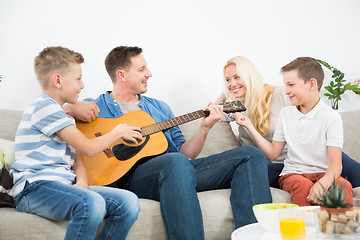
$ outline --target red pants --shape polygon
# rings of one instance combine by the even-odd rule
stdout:
[[[317,179],[321,179],[325,174],[325,172],[321,173],[303,174],[292,173],[281,176],[278,182],[280,188],[291,193],[291,202],[299,205],[300,206],[309,206],[313,205],[306,200],[306,199],[312,186],[317,182]],[[336,181],[339,183],[345,182],[345,195],[347,192],[347,197],[345,203],[352,204],[353,190],[351,183],[346,180],[340,176]]]

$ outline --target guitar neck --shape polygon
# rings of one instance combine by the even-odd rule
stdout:
[[[209,115],[208,111],[199,110],[194,112],[186,114],[176,117],[157,123],[146,126],[141,128],[141,131],[144,137],[161,131],[166,130],[179,125],[198,119]]]

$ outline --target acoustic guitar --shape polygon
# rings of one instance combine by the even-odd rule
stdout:
[[[118,180],[139,163],[152,156],[157,156],[167,151],[168,143],[166,138],[162,131],[166,130],[171,128],[209,115],[208,111],[199,110],[197,111],[156,123],[154,119],[147,113],[143,111],[132,111],[118,118],[97,118],[90,123],[77,121],[77,127],[86,137],[91,138],[97,137],[107,133],[119,124],[126,124],[140,127],[144,139],[136,144],[127,142],[121,139],[115,142],[109,147],[93,157],[89,157],[81,155],[84,164],[88,175],[88,185],[108,185]],[[223,111],[227,113],[241,112],[247,110],[239,101],[228,102],[223,104]]]

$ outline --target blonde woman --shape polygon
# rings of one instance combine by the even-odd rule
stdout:
[[[285,95],[285,86],[272,86],[264,83],[263,77],[260,75],[251,61],[245,57],[241,56],[236,56],[227,61],[223,69],[225,90],[218,98],[215,102],[217,104],[226,100],[240,100],[248,110],[244,114],[249,118],[257,131],[265,138],[269,141],[272,141],[279,112],[285,106],[291,105],[288,96]],[[343,168],[341,176],[346,177],[351,183],[354,188],[360,186],[360,164],[342,152]],[[279,175],[283,167],[283,161],[287,156],[287,148],[285,147],[279,158],[268,165],[269,182],[271,187],[278,187]],[[256,146],[254,140],[245,128],[239,125],[238,127],[240,144]],[[235,120],[225,114],[223,120],[228,121],[233,121]]]

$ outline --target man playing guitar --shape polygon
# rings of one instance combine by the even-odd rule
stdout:
[[[197,192],[217,189],[231,188],[231,202],[236,228],[256,222],[256,219],[252,211],[252,206],[259,203],[272,202],[267,173],[267,161],[263,153],[257,148],[250,146],[243,146],[214,155],[203,158],[196,159],[203,147],[209,130],[222,118],[223,106],[210,104],[203,110],[209,115],[203,118],[199,129],[191,139],[187,140],[182,134],[179,127],[175,126],[163,132],[167,142],[166,153],[155,156],[148,160],[136,165],[119,180],[109,185],[125,188],[137,194],[139,198],[145,198],[160,201],[161,211],[169,239],[204,239],[204,234],[201,210],[197,196]],[[100,95],[97,99],[85,99],[97,103],[89,108],[83,109],[84,104],[66,106],[64,110],[79,120],[92,121],[98,113],[100,118],[113,118],[126,117],[126,113],[138,110],[144,111],[152,117],[156,123],[174,118],[173,112],[165,102],[142,95],[147,92],[148,80],[152,75],[142,54],[142,49],[138,47],[131,47],[121,46],[113,49],[106,58],[105,67],[113,83],[113,90]],[[134,142],[142,141],[144,136],[139,128],[135,128],[128,124],[134,138]]]

